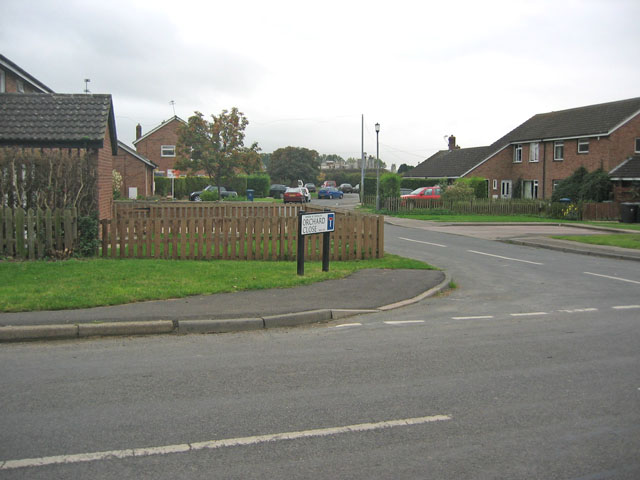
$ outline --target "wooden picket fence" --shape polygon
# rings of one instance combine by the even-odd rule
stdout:
[[[33,260],[53,255],[56,251],[70,253],[74,250],[78,236],[77,225],[77,209],[72,209],[38,210],[18,208],[14,209],[5,207],[0,209],[0,257],[6,257]]]
[[[238,260],[294,260],[297,256],[297,214],[302,209],[307,212],[320,212],[324,210],[310,205],[300,206],[243,202],[199,202],[195,203],[177,202],[148,203],[142,202],[116,202],[112,220],[101,220],[102,256],[115,258],[215,259]],[[331,233],[330,260],[347,260],[381,258],[384,252],[384,217],[377,215],[364,215],[344,210],[334,210],[336,214],[335,231]],[[322,235],[307,235],[305,239],[305,257],[309,260],[321,260],[323,252]]]

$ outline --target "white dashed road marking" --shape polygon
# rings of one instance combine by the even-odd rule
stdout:
[[[640,305],[628,305],[624,306],[616,306],[612,307],[612,308],[617,310],[634,309],[640,309]]]
[[[580,308],[576,309],[570,309],[558,310],[559,312],[568,313],[578,313],[591,312],[598,311],[598,309],[596,308]]]
[[[372,431],[398,427],[424,424],[441,421],[451,420],[450,415],[429,416],[351,425],[336,427],[253,436],[209,441],[193,443],[108,451],[15,460],[0,461],[0,471],[5,470],[61,464],[71,464],[112,459],[121,459],[178,453],[210,449],[218,449],[227,447],[248,446],[271,442],[317,437],[324,437],[347,433]]]
[[[488,253],[471,250],[467,250],[468,252],[483,255],[502,259],[507,260],[525,263],[537,265],[543,265],[543,263],[536,262],[518,259],[491,254]]]
[[[491,319],[495,317],[491,315],[484,315],[482,316],[466,316],[456,317],[452,317],[453,320],[464,320],[483,319]]]
[[[412,324],[416,324],[425,323],[425,321],[423,320],[408,320],[404,321],[384,321],[383,323],[390,325],[397,325]]]
[[[332,328],[342,328],[349,327],[362,326],[362,323],[357,322],[355,323],[349,323],[337,325]]]
[[[640,281],[630,280],[631,279],[626,279],[619,277],[605,275],[589,272],[583,272],[584,274],[601,277],[631,283],[636,284],[640,284]]]
[[[398,238],[406,241],[424,244],[428,245],[441,247],[446,248],[448,247],[445,245],[434,243],[416,240],[411,239],[402,237],[398,237]]]
[[[526,313],[511,313],[510,316],[516,317],[535,316],[540,316],[549,314],[546,312],[528,312]]]

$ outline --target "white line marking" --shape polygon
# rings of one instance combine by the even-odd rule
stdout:
[[[599,274],[595,273],[587,272],[583,272],[584,274],[596,276],[611,279],[617,280],[630,283],[639,284],[640,284],[640,281],[631,280],[618,277]]]
[[[481,319],[490,319],[494,318],[494,316],[488,315],[484,316],[468,316],[456,317],[452,317],[453,320],[462,320]]]
[[[117,458],[121,459],[175,453],[182,453],[207,449],[216,449],[228,447],[255,445],[263,443],[315,437],[324,437],[346,433],[363,432],[403,426],[417,425],[447,420],[451,420],[452,416],[446,415],[431,416],[385,421],[374,423],[367,423],[337,427],[288,432],[255,436],[216,440],[187,444],[183,444],[108,451],[68,455],[64,455],[5,461],[4,463],[0,462],[0,470],[9,470],[21,468],[36,467],[59,464],[69,464],[96,461]]]
[[[406,241],[418,243],[435,246],[446,248],[448,247],[445,245],[434,243],[416,240],[411,239],[402,237],[398,237],[398,238]]]
[[[340,328],[349,327],[362,326],[362,323],[354,322],[356,323],[349,323],[337,325],[332,328]]]
[[[589,312],[598,311],[598,309],[596,308],[584,308],[580,309],[570,309],[558,310],[559,312],[568,313],[578,313]]]
[[[467,250],[468,252],[498,258],[508,260],[525,263],[537,265],[543,265],[543,263],[536,262],[518,259],[491,254],[472,250]]]
[[[640,309],[640,305],[628,305],[624,306],[614,306],[611,308],[619,310],[632,309]]]
[[[406,321],[384,321],[383,323],[390,325],[394,325],[411,324],[425,323],[425,321],[423,320],[408,320]]]
[[[525,313],[511,313],[510,316],[516,317],[535,316],[547,315],[549,313],[545,312],[529,312]]]

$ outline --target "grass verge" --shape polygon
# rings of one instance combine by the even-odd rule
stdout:
[[[558,236],[554,236],[551,238],[573,241],[587,244],[611,246],[634,249],[640,249],[640,234],[599,234],[597,235]]]
[[[130,259],[116,260],[107,259],[71,260],[59,262],[40,261],[30,262],[0,262],[0,311],[4,312],[73,309],[122,304],[141,301],[186,297],[186,296],[272,288],[281,288],[305,285],[324,280],[341,278],[361,269],[371,268],[392,269],[433,269],[434,267],[419,261],[388,254],[384,258],[360,261],[330,262],[330,272],[322,272],[321,262],[305,262],[305,276],[298,276],[296,262],[241,261],[207,261]]]

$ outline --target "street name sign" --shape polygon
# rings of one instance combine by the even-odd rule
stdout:
[[[335,212],[324,212],[320,213],[305,214],[301,215],[301,234],[305,235],[329,232],[333,232],[335,228]]]

